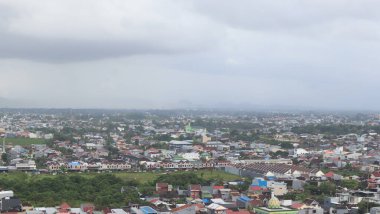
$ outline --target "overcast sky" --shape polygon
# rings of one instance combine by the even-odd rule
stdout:
[[[124,0],[85,1],[81,0],[42,0],[38,1],[0,0],[0,104],[28,107],[122,108],[241,107],[272,106],[352,110],[380,110],[380,12],[380,1],[356,0],[297,0],[241,0],[237,1],[225,0],[171,0],[132,1]]]

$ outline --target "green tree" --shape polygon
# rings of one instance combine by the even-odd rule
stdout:
[[[2,153],[1,158],[3,162],[3,163],[8,164],[9,160],[8,154],[6,153]]]
[[[319,189],[320,190],[322,194],[330,196],[334,196],[336,192],[336,185],[334,183],[330,182],[324,182],[320,184]]]
[[[380,205],[372,202],[369,202],[362,200],[358,205],[359,208],[358,213],[361,214],[369,213],[371,208],[374,207],[376,207]]]
[[[355,180],[351,180],[345,179],[346,180],[342,180],[340,184],[340,186],[341,186],[348,189],[355,190],[353,189],[358,189],[358,188],[360,184],[359,182]]]
[[[299,193],[289,192],[291,193],[286,193],[288,194],[284,195],[284,199],[289,200],[299,201],[303,201],[309,197],[310,195],[306,193]]]

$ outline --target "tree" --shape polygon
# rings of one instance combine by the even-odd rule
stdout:
[[[347,180],[342,180],[340,185],[345,188],[353,190],[354,189],[358,189],[359,185],[359,182],[355,180],[351,180],[345,179]]]
[[[369,213],[371,208],[374,207],[376,207],[380,205],[375,203],[362,200],[360,203],[358,203],[359,210],[358,211],[359,214]]]
[[[158,182],[173,184],[171,185],[177,186],[181,188],[188,188],[186,187],[190,184],[206,184],[207,182],[206,180],[200,177],[196,174],[191,172],[184,172],[186,173],[172,174],[167,174],[161,175],[153,182],[156,183],[160,183]]]
[[[288,194],[284,195],[284,199],[289,200],[299,201],[303,201],[308,198],[309,195],[306,193],[299,193],[289,192],[291,193],[286,193]]]
[[[322,194],[326,195],[331,196],[335,195],[336,189],[336,185],[334,183],[328,182],[324,182],[320,184],[319,189],[320,190]]]
[[[154,191],[155,191],[155,187],[153,186],[149,186],[145,185],[138,188],[138,189],[141,194],[145,196],[148,195],[153,195]]]
[[[250,185],[250,182],[246,181],[243,182],[238,184],[237,186],[237,190],[240,192],[242,192],[248,190]]]
[[[285,151],[277,150],[279,151],[274,152],[276,153],[271,153],[271,156],[278,157],[278,156],[284,158],[284,157],[288,157],[289,156],[289,152]]]
[[[222,156],[219,156],[218,159],[218,161],[226,161],[226,158]]]
[[[3,162],[4,163],[8,164],[9,158],[7,153],[2,153],[1,158]]]
[[[46,164],[47,158],[43,156],[44,157],[41,157],[35,158],[35,163],[36,161],[37,168],[45,168],[46,166]]]

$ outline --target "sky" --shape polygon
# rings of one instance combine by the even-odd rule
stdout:
[[[380,89],[380,1],[376,0],[241,0],[237,1],[223,0],[137,0],[42,0],[38,1],[22,0],[0,0],[0,107],[79,108],[156,109],[187,108],[238,108],[250,109],[272,107],[316,109],[367,110],[380,110],[380,100],[378,96]]]

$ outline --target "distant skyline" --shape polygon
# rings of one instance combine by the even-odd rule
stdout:
[[[98,1],[82,0],[69,1],[59,0],[54,1],[2,0],[0,4],[0,107],[51,108],[163,109],[192,108],[221,108],[244,109],[270,108],[346,110],[380,110],[380,101],[378,94],[380,87],[380,1],[368,0],[302,1],[298,0],[266,1],[246,0],[239,1],[215,0],[202,1],[182,0],[153,0],[149,1],[109,0]]]

